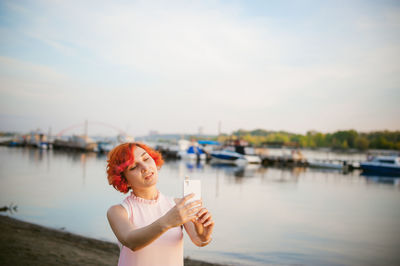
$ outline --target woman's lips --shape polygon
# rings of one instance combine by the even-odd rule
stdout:
[[[152,178],[154,174],[155,173],[150,173],[150,174],[144,177],[144,179],[148,180]]]

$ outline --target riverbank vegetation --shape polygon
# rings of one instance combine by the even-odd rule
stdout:
[[[366,133],[353,130],[343,130],[332,133],[325,133],[314,131],[308,131],[305,135],[292,133],[283,131],[270,131],[262,129],[248,130],[239,129],[241,130],[234,131],[231,135],[222,135],[218,137],[218,140],[222,142],[233,138],[235,139],[239,138],[246,141],[255,146],[288,146],[308,148],[321,148],[344,149],[342,150],[353,149],[363,150],[372,149],[383,149],[400,150],[400,131],[378,131]]]
[[[355,130],[343,130],[330,133],[324,133],[316,131],[309,131],[305,134],[299,134],[282,131],[271,131],[263,129],[248,130],[240,129],[228,134],[222,134],[218,136],[212,135],[172,134],[155,135],[153,136],[139,137],[137,141],[153,141],[169,143],[174,142],[181,138],[190,139],[200,139],[217,140],[222,143],[231,140],[239,139],[247,141],[250,144],[257,147],[266,146],[275,146],[279,147],[284,146],[306,148],[328,148],[344,150],[354,149],[361,150],[373,149],[396,150],[400,151],[400,131],[388,131],[358,132]],[[9,132],[0,132],[0,137],[20,136],[20,134]]]

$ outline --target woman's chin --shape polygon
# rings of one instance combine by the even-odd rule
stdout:
[[[154,174],[153,174],[149,177],[144,178],[145,185],[146,184],[156,184],[158,179],[156,175]]]

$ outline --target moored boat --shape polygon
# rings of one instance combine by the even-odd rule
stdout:
[[[387,175],[391,175],[400,176],[400,157],[398,156],[376,156],[371,160],[360,163],[360,167],[363,171],[364,172],[371,172],[379,174],[379,173]]]
[[[261,159],[258,155],[254,154],[245,154],[244,156],[246,160],[247,160],[249,164],[261,164]]]
[[[339,160],[309,160],[307,164],[311,167],[317,168],[334,169],[342,170],[344,167],[344,162]]]
[[[228,141],[226,142],[222,151],[224,151],[227,153],[218,154],[219,157],[223,157],[224,159],[222,160],[226,160],[225,157],[229,158],[228,161],[229,160],[235,160],[238,158],[240,158],[239,163],[239,164],[244,164],[240,160],[246,160],[245,165],[246,163],[251,164],[261,164],[262,161],[260,155],[256,154],[255,149],[251,146],[249,146],[248,142],[241,140],[237,140],[233,141]],[[213,158],[217,157],[211,154],[211,157]],[[231,157],[236,158],[234,159],[230,158]]]
[[[202,148],[198,146],[192,145],[193,146],[189,146],[189,148],[185,151],[181,151],[179,154],[179,155],[182,159],[193,160],[206,160],[206,155]]]
[[[217,150],[210,153],[213,162],[218,163],[233,164],[240,165],[247,164],[248,161],[246,160],[245,156],[239,153],[233,151],[227,150]]]
[[[86,136],[80,136],[74,135],[72,136],[66,140],[67,139],[62,139],[60,138],[55,140],[53,145],[55,147],[53,148],[69,149],[73,149],[87,151],[96,151],[97,149],[97,143],[88,137]]]

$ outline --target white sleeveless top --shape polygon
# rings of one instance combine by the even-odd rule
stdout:
[[[124,246],[121,248],[118,266],[132,266],[136,265],[145,266],[183,266],[183,233],[181,227],[174,227],[167,231],[149,245],[135,252]],[[122,204],[128,214],[129,219],[136,229],[149,225],[162,216],[176,205],[173,199],[165,197],[161,192],[156,200],[149,200],[138,197],[132,194],[125,199]]]

